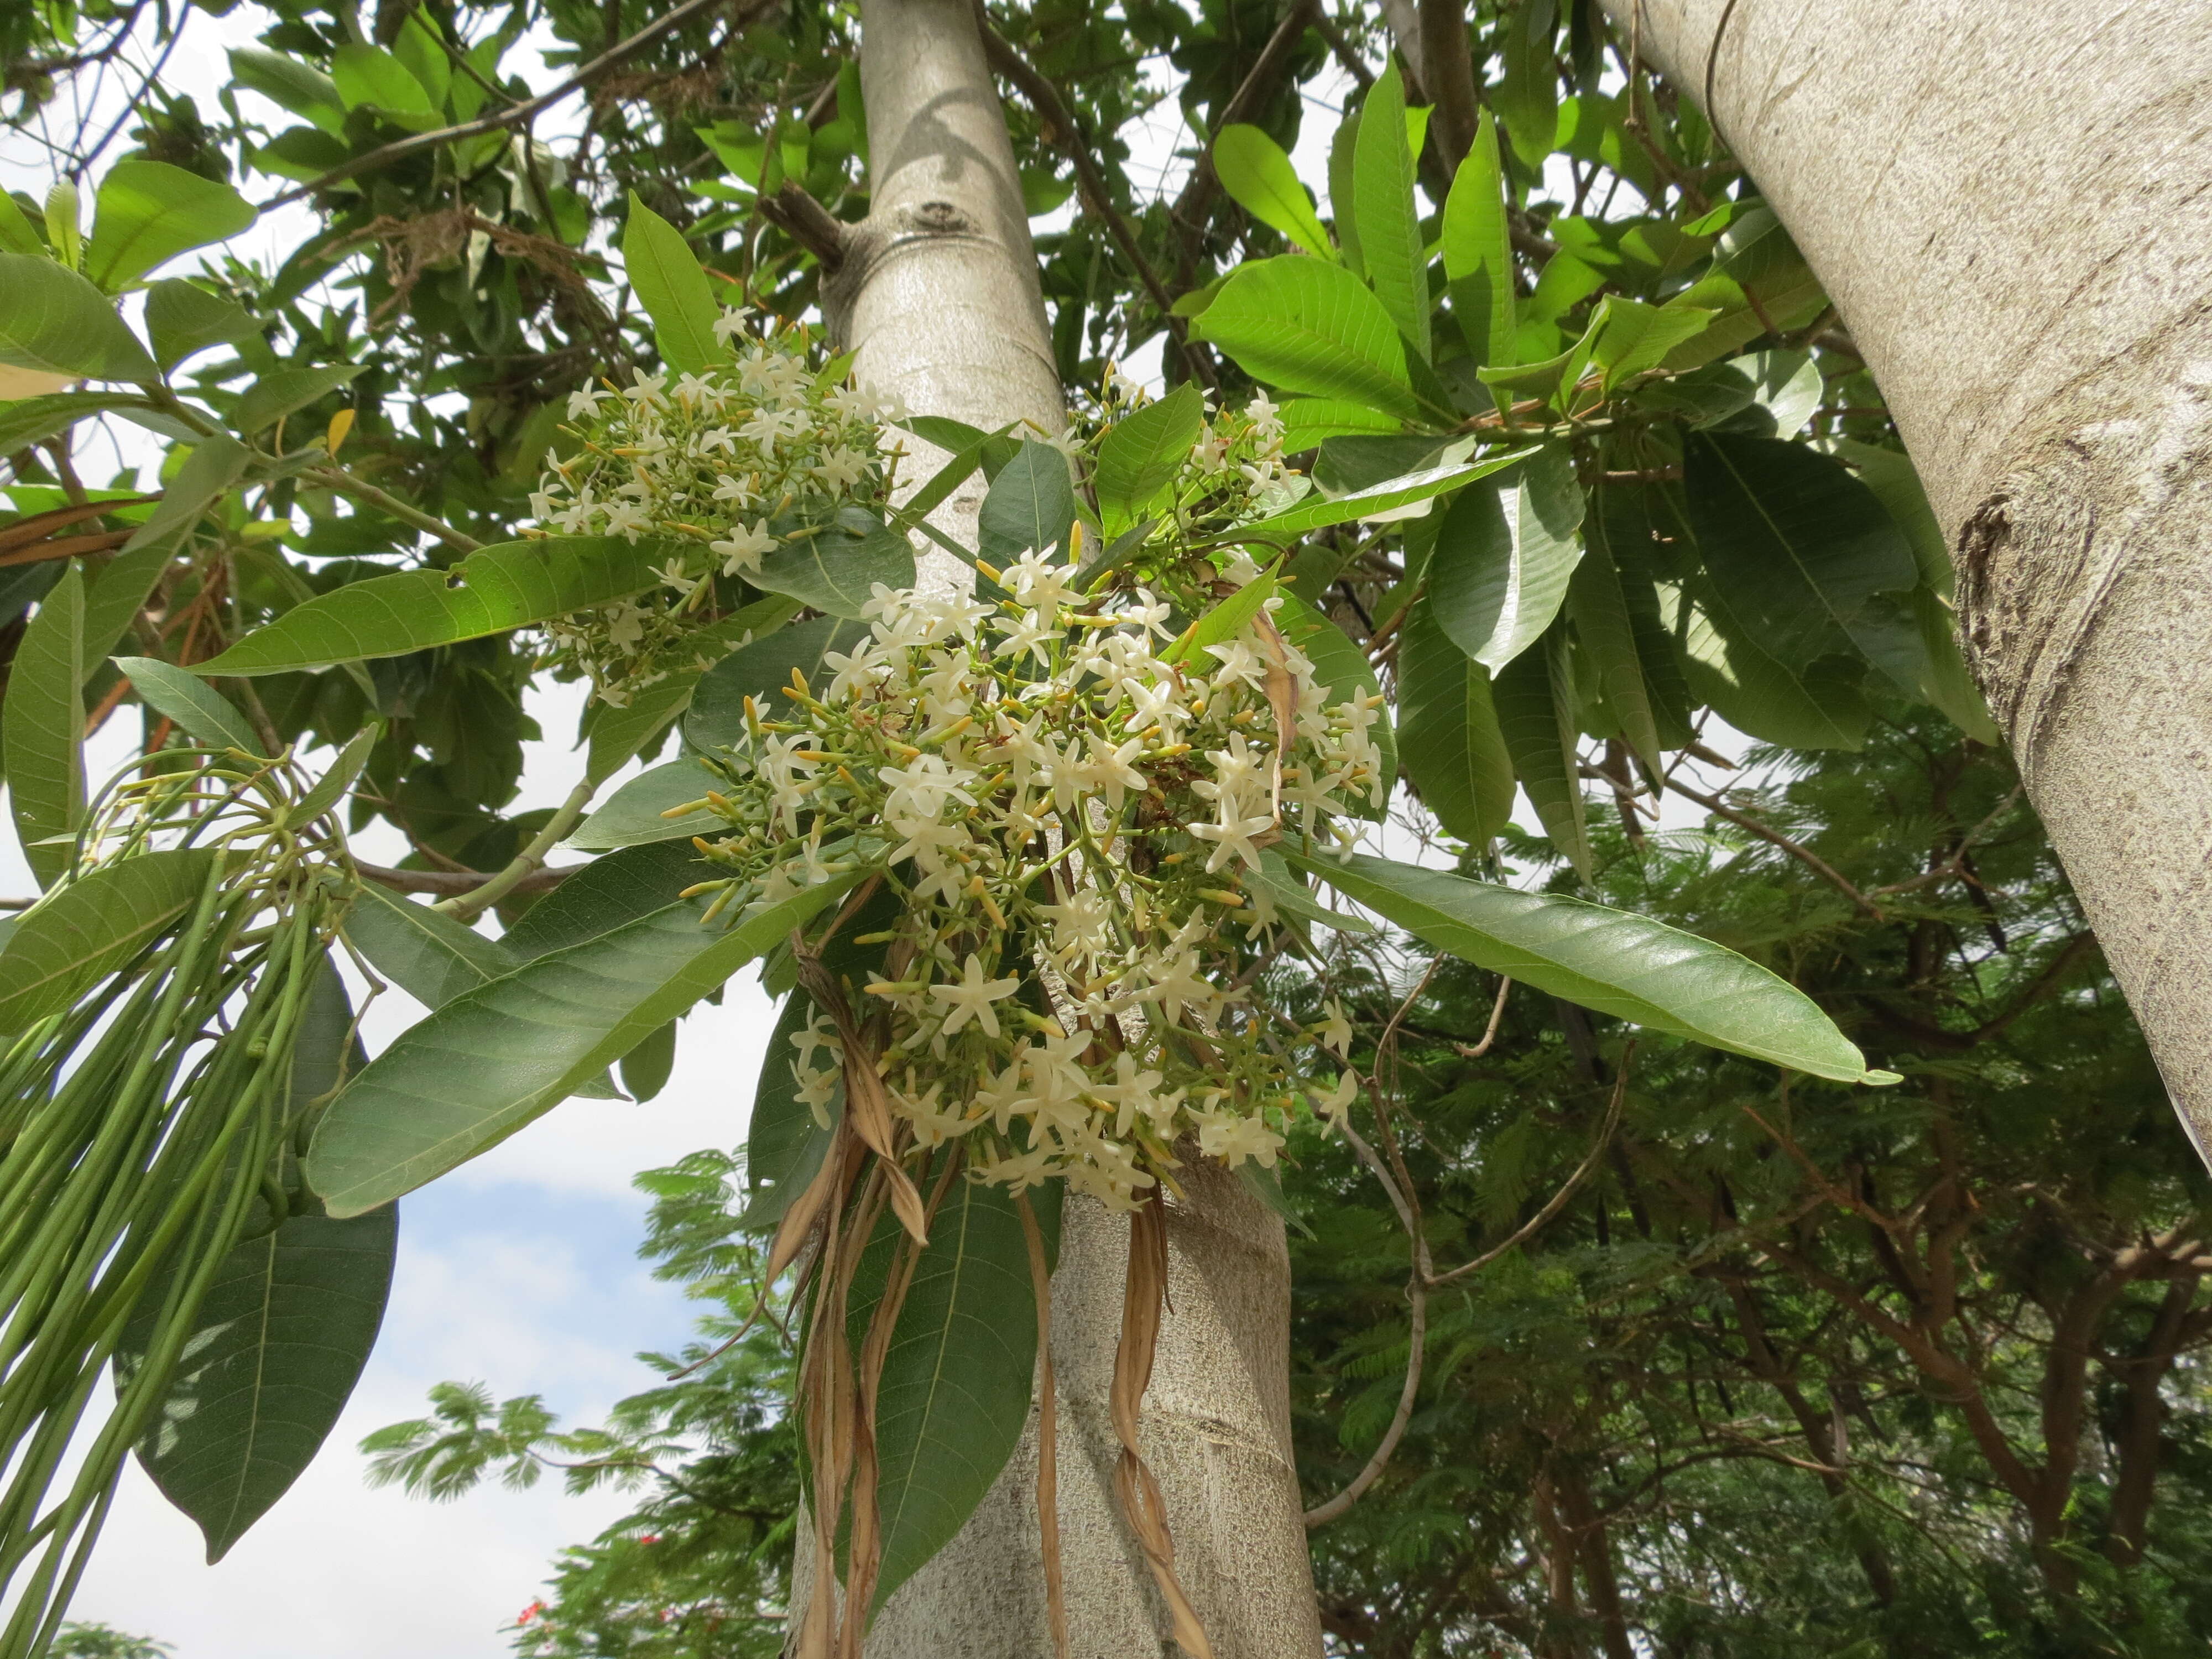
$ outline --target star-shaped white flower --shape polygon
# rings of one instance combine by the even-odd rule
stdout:
[[[1013,994],[1020,983],[1018,976],[987,980],[983,965],[976,953],[970,952],[966,959],[961,981],[929,986],[929,996],[948,1008],[942,1030],[945,1036],[955,1034],[973,1019],[989,1037],[999,1038],[1002,1032],[992,1004]]]

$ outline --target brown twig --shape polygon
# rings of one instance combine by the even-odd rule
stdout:
[[[774,195],[763,193],[755,200],[760,216],[783,231],[814,257],[825,275],[834,275],[841,268],[850,246],[851,228],[835,216],[797,181],[787,179]]]
[[[1843,893],[1855,906],[1875,920],[1882,920],[1881,909],[1847,878],[1812,850],[1754,817],[1727,805],[1718,795],[1698,791],[1677,780],[1669,777],[1665,787],[1784,851]]]
[[[1508,996],[1513,983],[1510,977],[1502,977],[1483,1036],[1478,1042],[1471,1045],[1453,1041],[1449,1045],[1459,1057],[1465,1059],[1480,1058],[1489,1051],[1498,1035]]]

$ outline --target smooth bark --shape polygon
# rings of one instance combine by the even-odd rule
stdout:
[[[1605,0],[1625,39],[1636,16],[1641,55],[1703,105],[1819,274],[1881,386],[1958,555],[1958,608],[1969,659],[2201,1154],[2212,1152],[2212,81],[2204,72],[2203,9],[2134,0],[1981,0],[1956,7],[1877,0]]]
[[[1056,434],[1064,418],[1030,240],[1004,118],[967,0],[863,0],[863,72],[873,176],[871,218],[851,237],[824,306],[863,382],[900,398],[914,412],[951,416],[988,429],[1016,421]],[[1145,1455],[1165,1492],[1179,1572],[1221,1659],[1307,1659],[1322,1646],[1291,1451],[1288,1389],[1289,1268],[1281,1223],[1234,1177],[1212,1165],[1191,1170],[1187,1200],[1170,1206],[1170,1307],[1144,1411]],[[1108,1406],[1120,1318],[1128,1225],[1091,1200],[1070,1198],[1053,1290],[1061,1542],[1073,1652],[1080,1659],[1158,1654],[1168,1647],[1165,1614],[1109,1485],[1118,1450]],[[870,1659],[1042,1659],[1050,1653],[1036,1499],[1035,1413],[1013,1457],[961,1534],[884,1606],[866,1645]],[[955,540],[971,546],[984,485],[980,473],[939,508],[933,520]],[[970,580],[967,568],[942,550],[925,550],[919,561],[923,586],[945,589]],[[943,455],[916,442],[907,487],[925,480]],[[802,1608],[811,1570],[802,1534],[793,1604]]]

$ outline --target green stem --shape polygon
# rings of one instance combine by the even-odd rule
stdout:
[[[343,491],[440,540],[465,554],[479,550],[484,544],[359,477],[341,466],[332,465],[307,468],[303,476],[317,483]]]
[[[561,808],[514,860],[471,892],[444,899],[430,908],[469,922],[507,894],[527,877],[542,867],[552,848],[567,837],[581,820],[596,786],[588,777],[576,786]]]

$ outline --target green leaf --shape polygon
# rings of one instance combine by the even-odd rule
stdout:
[[[1369,658],[1334,623],[1293,593],[1278,591],[1283,605],[1273,612],[1273,621],[1288,642],[1304,654],[1314,666],[1316,683],[1329,689],[1329,704],[1382,695],[1381,684]],[[1385,702],[1370,734],[1382,755],[1384,786],[1382,804],[1364,803],[1358,816],[1380,820],[1387,816],[1389,797],[1399,769],[1399,743]]]
[[[1588,881],[1593,872],[1578,768],[1578,726],[1565,667],[1564,632],[1555,629],[1539,649],[1523,652],[1494,676],[1492,692],[1500,733],[1518,778],[1555,849]]]
[[[1477,366],[1506,366],[1513,363],[1516,325],[1515,276],[1498,140],[1489,109],[1480,111],[1475,143],[1455,174],[1442,216],[1442,248],[1454,316]]]
[[[1184,633],[1159,654],[1164,662],[1203,663],[1208,648],[1235,638],[1277,592],[1276,574],[1270,569],[1250,580],[1204,613]]]
[[[726,827],[725,821],[706,809],[676,818],[664,817],[663,812],[699,799],[724,781],[694,757],[687,757],[649,769],[627,781],[579,827],[565,844],[581,850],[599,851],[677,839],[717,831]]]
[[[170,720],[195,742],[216,749],[231,748],[248,756],[258,756],[263,746],[242,714],[193,673],[158,659],[125,655],[114,659],[117,666],[131,681],[140,699],[155,712]]]
[[[707,276],[681,232],[631,194],[622,246],[626,273],[639,301],[653,323],[656,342],[664,362],[675,371],[696,373],[728,359],[728,351],[713,331],[720,313]]]
[[[400,654],[502,632],[620,599],[657,584],[655,568],[681,553],[677,544],[649,538],[634,544],[619,538],[551,537],[494,545],[468,556],[449,568],[414,570],[353,582],[309,599],[207,661],[191,666],[204,676],[256,676]]]
[[[781,1222],[787,1207],[815,1176],[833,1139],[833,1131],[817,1124],[811,1109],[799,1097],[792,1038],[807,1026],[816,1009],[803,992],[794,992],[786,999],[766,1047],[749,1117],[745,1164],[748,1201],[738,1224],[750,1231],[772,1231]],[[828,1109],[832,1124],[843,1106],[841,1082]]]
[[[1335,498],[1310,498],[1276,514],[1239,526],[1229,535],[1234,539],[1283,540],[1300,536],[1311,530],[1358,520],[1399,517],[1395,509],[1433,499],[1527,459],[1533,452],[1522,450],[1490,456],[1470,464],[1441,465],[1395,477]]]
[[[1357,155],[1359,112],[1356,109],[1342,117],[1332,138],[1327,171],[1332,218],[1343,262],[1352,273],[1364,278],[1364,265],[1358,235],[1357,209]]]
[[[46,257],[45,244],[10,192],[0,188],[0,251],[42,258]]]
[[[84,716],[81,690],[85,678],[84,583],[75,562],[44,599],[20,641],[9,673],[4,703],[0,703],[0,745],[4,748],[15,823],[27,862],[42,887],[49,887],[70,868],[74,855],[70,844],[50,844],[76,833],[86,802],[82,749]]]
[[[18,1032],[70,1006],[83,991],[125,963],[195,906],[207,883],[216,855],[212,848],[158,850],[113,860],[54,890],[20,918],[0,951],[0,1032]]]
[[[137,1445],[138,1457],[165,1496],[202,1529],[212,1565],[284,1494],[311,1462],[340,1417],[374,1347],[387,1300],[396,1254],[397,1208],[388,1205],[353,1219],[300,1214],[235,1247],[218,1266],[185,1340],[181,1366],[162,1400],[158,1418]],[[149,1296],[127,1325],[116,1357],[118,1380],[128,1380],[154,1342],[158,1298]]]
[[[167,278],[149,285],[146,293],[145,322],[156,361],[167,370],[198,352],[215,344],[241,341],[259,333],[265,325],[243,307],[184,278]]]
[[[1582,552],[1579,528],[1585,505],[1565,444],[1549,444],[1528,457],[1516,481],[1496,490],[1471,491],[1455,503],[1441,526],[1429,568],[1429,586],[1437,622],[1462,650],[1496,674],[1540,637],[1557,615]]]
[[[322,775],[291,810],[290,823],[309,823],[337,805],[362,771],[371,752],[382,734],[382,721],[372,720],[349,739]]]
[[[763,600],[688,636],[688,642],[698,653],[696,665],[670,671],[635,694],[623,707],[599,704],[588,728],[587,776],[595,784],[605,781],[649,744],[668,724],[684,714],[705,673],[731,650],[781,631],[788,618],[800,608],[796,601],[781,596]]]
[[[1212,154],[1215,172],[1227,194],[1250,214],[1310,253],[1334,261],[1338,257],[1304,185],[1299,181],[1288,155],[1261,128],[1243,123],[1224,125],[1215,139]]]
[[[1915,589],[1910,598],[1912,618],[1919,634],[1923,659],[1917,689],[1921,695],[1969,737],[1993,748],[2003,739],[1964,659],[1959,641],[1956,618],[1951,606],[1939,595],[1924,586]]]
[[[398,125],[416,131],[429,131],[443,118],[422,84],[392,52],[359,41],[338,46],[332,56],[332,79],[348,109],[372,109]]]
[[[100,289],[78,273],[42,257],[0,252],[0,364],[97,380],[151,382],[159,374],[151,357]]]
[[[1231,275],[1210,307],[1192,323],[1192,336],[1218,345],[1253,377],[1291,392],[1349,401],[1409,422],[1423,419],[1424,411],[1411,386],[1403,340],[1389,313],[1370,290],[1346,268],[1310,258],[1289,256],[1244,264]]]
[[[860,617],[877,584],[897,589],[912,587],[915,577],[913,549],[907,538],[860,507],[842,507],[836,520],[811,535],[803,535],[764,556],[758,572],[749,577],[753,585],[769,592],[786,595],[817,610],[843,617]]]
[[[1778,349],[1753,353],[1714,368],[1741,371],[1752,383],[1751,405],[1715,425],[1717,429],[1741,435],[1789,439],[1801,432],[1825,399],[1826,384],[1818,365],[1809,351]]]
[[[1849,465],[1881,502],[1905,536],[1918,569],[1920,584],[1949,601],[1954,595],[1954,576],[1948,541],[1933,512],[1911,459],[1902,452],[1882,448],[1848,438],[1830,441],[1824,451]]]
[[[1357,136],[1354,159],[1358,235],[1368,282],[1397,330],[1425,361],[1431,356],[1426,260],[1413,194],[1414,157],[1407,144],[1403,89],[1394,58],[1367,94]]]
[[[672,1073],[678,1026],[673,1019],[655,1030],[619,1060],[619,1073],[623,1086],[635,1102],[643,1103],[657,1097]]]
[[[127,552],[172,541],[179,532],[189,530],[245,473],[252,458],[246,447],[227,433],[219,433],[199,442],[170,481],[154,512],[125,544]]]
[[[1506,126],[1515,153],[1530,167],[1540,167],[1552,151],[1559,125],[1558,76],[1553,58],[1558,9],[1554,0],[1520,0],[1508,22],[1502,50],[1502,79],[1492,97]]]
[[[1871,655],[1880,615],[1870,603],[1875,595],[1911,590],[1919,573],[1902,531],[1875,495],[1839,462],[1800,445],[1773,440],[1698,434],[1686,440],[1685,490],[1687,514],[1711,580],[1765,649],[1784,662],[1802,662],[1856,645]]]
[[[1708,275],[1668,301],[1666,309],[1703,309],[1717,313],[1705,327],[1667,354],[1665,367],[1678,371],[1692,368],[1733,352],[1773,329],[1790,329],[1808,322],[1826,301],[1820,283],[1771,210],[1762,206],[1742,214],[1727,229]]]
[[[1395,434],[1401,429],[1397,420],[1357,404],[1337,399],[1293,398],[1280,405],[1277,413],[1284,428],[1283,451],[1291,456],[1316,447],[1326,439],[1340,435]]]
[[[422,87],[434,109],[444,108],[453,71],[434,24],[423,11],[416,10],[406,14],[392,43],[392,52]]]
[[[230,48],[228,55],[234,79],[240,85],[263,94],[292,113],[307,119],[334,137],[343,137],[346,106],[336,82],[300,58],[256,46]]]
[[[95,675],[132,623],[174,556],[174,543],[164,539],[151,545],[131,548],[116,555],[88,586],[83,617],[83,672],[88,682]]]
[[[1695,601],[1682,630],[1686,682],[1695,700],[1708,704],[1729,725],[1753,738],[1792,747],[1858,749],[1872,720],[1873,712],[1858,687],[1859,660],[1833,654],[1809,662],[1782,659],[1773,653],[1749,622],[1733,610],[1728,595],[1709,580],[1689,583],[1687,592]]]
[[[1202,398],[1195,385],[1186,383],[1163,398],[1127,416],[1107,431],[1097,452],[1093,483],[1103,528],[1109,536],[1142,518],[1172,483],[1200,434],[1205,412]]]
[[[373,882],[365,882],[344,925],[349,939],[377,972],[431,1010],[514,969],[524,958],[501,941],[493,940],[426,904],[415,902]]]
[[[1625,382],[1658,368],[1678,345],[1703,331],[1717,313],[1688,307],[1662,308],[1615,294],[1601,301],[1601,316],[1589,357],[1602,370],[1601,389],[1607,396]]]
[[[231,411],[231,424],[239,434],[251,436],[347,384],[362,372],[362,364],[342,365],[280,368],[263,375],[246,389]]]
[[[1493,706],[1490,674],[1456,647],[1435,620],[1431,599],[1416,600],[1406,616],[1398,656],[1399,725],[1408,771],[1423,800],[1446,831],[1474,848],[1486,846],[1510,822],[1515,799],[1515,774]]]
[[[527,909],[500,941],[520,962],[562,950],[625,927],[666,907],[702,875],[702,860],[686,843],[666,842],[629,848],[590,861]]]
[[[1004,1188],[957,1181],[938,1210],[895,1324],[880,1380],[876,1426],[882,1542],[876,1603],[878,1607],[957,1534],[1010,1458],[1028,1419],[1036,1362],[1036,1316],[1026,1241],[1016,1203]],[[854,1328],[862,1330],[879,1296],[895,1236],[886,1228],[872,1241],[853,1285],[849,1304]],[[1048,1242],[1057,1243],[1057,1182],[1029,1194]]]
[[[993,566],[1003,567],[1031,550],[1041,552],[1066,544],[1077,517],[1077,504],[1066,457],[1055,448],[1035,441],[1024,441],[993,480],[981,507],[978,528],[978,553]]]
[[[1370,935],[1376,931],[1373,924],[1352,911],[1333,909],[1318,902],[1304,878],[1291,870],[1274,848],[1264,849],[1258,869],[1245,873],[1246,885],[1264,896],[1284,916],[1304,927],[1318,925],[1350,934]]]
[[[1662,746],[1656,709],[1647,680],[1638,631],[1620,572],[1615,565],[1607,538],[1607,527],[1593,514],[1588,527],[1586,549],[1570,580],[1566,603],[1580,647],[1595,666],[1606,705],[1618,721],[1624,739],[1649,771],[1658,772]]]
[[[84,274],[106,292],[117,292],[181,252],[237,235],[253,223],[258,211],[230,186],[157,160],[128,160],[114,164],[98,190],[94,231],[85,253]]]
[[[1863,1057],[1811,1000],[1774,974],[1718,944],[1644,917],[1565,896],[1532,893],[1357,854],[1344,862],[1290,853],[1288,860],[1440,950],[1595,1012],[1815,1076],[1850,1083],[1868,1079]]]
[[[684,901],[611,933],[538,958],[507,975],[462,994],[401,1035],[336,1101],[317,1127],[307,1162],[308,1178],[334,1215],[358,1215],[426,1182],[515,1133],[836,899],[858,877],[851,872],[749,913],[726,930],[700,926],[701,905]]]
[[[866,623],[828,615],[775,630],[730,653],[700,679],[684,720],[684,738],[696,749],[712,750],[736,745],[744,735],[744,700],[750,696],[763,720],[780,718],[793,706],[781,693],[796,667],[819,690],[822,659],[827,653],[848,653],[870,631]]]

